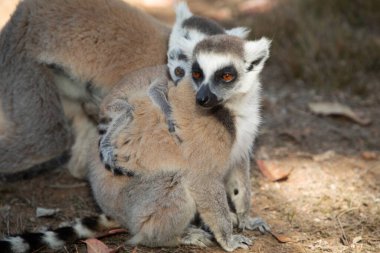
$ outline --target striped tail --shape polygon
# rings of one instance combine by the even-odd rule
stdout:
[[[45,247],[54,250],[59,250],[65,245],[73,242],[79,239],[82,239],[94,237],[98,232],[113,228],[119,227],[119,225],[115,222],[103,214],[98,216],[88,217],[76,220],[73,225],[61,227],[57,229],[43,232],[29,233],[6,237],[5,239],[0,240],[0,253],[23,253],[30,252]]]

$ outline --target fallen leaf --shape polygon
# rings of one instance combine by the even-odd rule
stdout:
[[[116,253],[120,248],[121,250],[121,246],[118,247],[114,249],[109,248],[109,247],[99,240],[94,238],[91,238],[84,241],[83,241],[87,246],[87,253]]]
[[[286,179],[289,175],[291,171],[291,168],[287,168],[281,167],[281,166],[278,161],[272,160],[256,160],[256,162],[260,170],[263,174],[265,176],[270,180],[273,182],[279,180]]]
[[[125,229],[121,228],[116,228],[118,229],[113,229],[97,235],[96,238],[102,238],[113,235],[122,233],[126,233],[129,232]]]
[[[326,116],[331,115],[343,116],[350,119],[355,122],[361,125],[367,125],[371,123],[371,120],[367,118],[361,117],[356,113],[349,107],[345,105],[338,103],[322,102],[318,102],[320,103],[310,103],[308,104],[309,108],[313,113],[322,115]]]
[[[377,154],[375,152],[367,151],[363,151],[361,155],[363,159],[368,160],[376,160],[377,158]]]
[[[295,240],[285,235],[281,234],[277,234],[271,231],[270,233],[278,242],[282,243],[295,242]]]

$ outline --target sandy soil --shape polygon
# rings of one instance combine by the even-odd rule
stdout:
[[[256,144],[255,159],[260,159],[267,163],[274,162],[279,170],[291,170],[287,179],[277,182],[272,182],[262,175],[254,160],[252,167],[252,215],[258,215],[268,221],[274,232],[285,236],[292,242],[280,243],[269,235],[246,231],[245,235],[256,238],[254,245],[250,247],[249,252],[380,252],[380,114],[378,97],[379,91],[375,90],[373,96],[359,97],[345,90],[322,90],[306,85],[302,82],[290,82],[281,76],[279,68],[280,63],[272,60],[263,73],[263,124]],[[27,230],[35,231],[45,226],[55,227],[62,222],[97,213],[97,208],[92,198],[88,185],[71,177],[65,168],[57,168],[50,171],[26,180],[0,183],[0,236]],[[341,117],[324,117],[313,114],[308,108],[308,102],[335,101],[346,103],[372,120],[371,125],[363,126]],[[204,3],[197,1],[190,3],[194,10],[224,21],[229,24],[234,23],[239,24],[239,17],[231,6],[242,2],[232,0],[227,2],[211,1]],[[203,249],[192,247],[182,247],[171,249],[125,248],[125,252],[224,252],[216,246],[208,249]],[[163,2],[163,6],[147,7],[152,1],[146,1],[144,8],[169,23],[173,18],[172,13],[164,5],[170,1]],[[14,8],[14,0],[2,0],[0,4],[0,27]],[[36,207],[57,208],[61,210],[56,216],[49,218],[35,218]],[[118,235],[102,239],[110,247],[120,246],[128,235]],[[61,252],[85,252],[85,245],[79,242],[71,247],[66,248]],[[256,1],[264,4],[253,9],[260,13],[270,7],[266,6],[267,1]],[[240,20],[247,22],[245,17]]]

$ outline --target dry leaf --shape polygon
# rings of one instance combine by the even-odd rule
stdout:
[[[368,151],[364,151],[363,153],[362,151],[362,155],[361,153],[363,159],[368,160],[376,160],[377,158],[377,154],[374,152]]]
[[[84,241],[83,241],[87,246],[87,253],[114,253],[118,251],[121,247],[118,247],[114,249],[110,249],[109,247],[99,240],[94,238],[91,238]]]
[[[103,233],[97,235],[96,238],[98,238],[98,239],[110,236],[117,234],[123,233],[127,233],[128,231],[126,229],[120,228],[115,228],[117,229],[112,229]]]
[[[273,237],[279,242],[282,243],[294,242],[296,241],[291,238],[285,235],[281,234],[277,234],[273,232],[270,232]]]
[[[313,113],[323,115],[333,115],[344,116],[361,125],[367,125],[371,123],[371,120],[367,118],[361,117],[350,108],[348,106],[338,103],[322,102],[318,102],[320,103],[310,103],[308,104],[309,108]]]
[[[279,180],[286,179],[289,175],[291,171],[291,169],[282,167],[278,161],[270,160],[256,160],[256,161],[261,172],[270,180],[274,182]]]

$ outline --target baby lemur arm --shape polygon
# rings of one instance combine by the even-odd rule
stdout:
[[[169,81],[168,77],[162,77],[155,79],[151,84],[148,91],[148,94],[153,103],[159,107],[164,114],[167,121],[168,125],[169,132],[174,132],[175,130],[175,124],[171,114],[172,110],[168,100],[168,81]]]
[[[119,168],[116,164],[117,156],[114,152],[114,145],[112,142],[123,128],[129,124],[133,118],[133,107],[128,103],[127,98],[123,99],[116,99],[106,106],[102,113],[98,127],[98,130],[100,137],[99,141],[100,159],[105,165],[105,168],[112,171],[115,175],[124,175],[133,176],[134,173],[124,168],[123,169]]]

